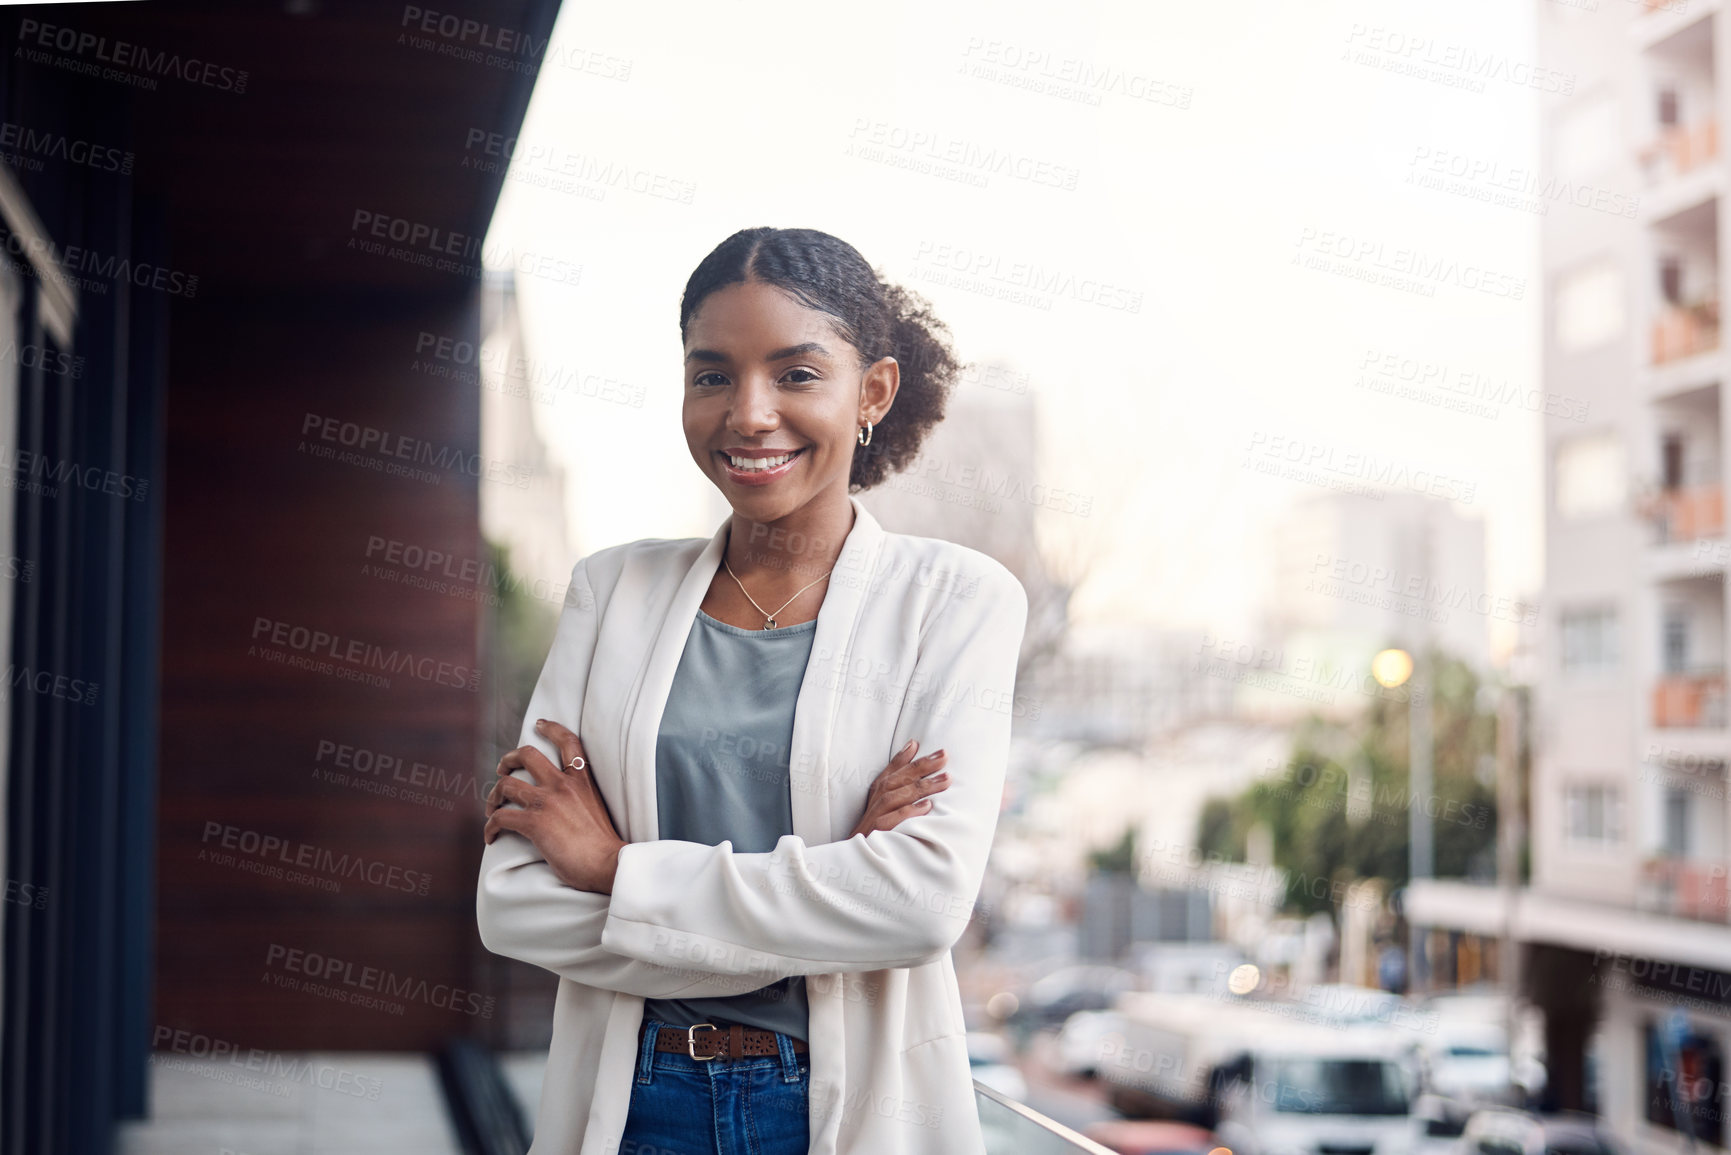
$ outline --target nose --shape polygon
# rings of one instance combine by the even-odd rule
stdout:
[[[727,424],[729,431],[748,439],[773,430],[779,426],[779,416],[776,406],[776,395],[772,384],[760,374],[747,374],[733,389]]]

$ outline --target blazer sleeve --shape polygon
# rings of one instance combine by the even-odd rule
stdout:
[[[788,834],[768,853],[734,853],[728,841],[715,846],[669,840],[631,843],[622,849],[601,945],[629,958],[753,976],[761,983],[789,975],[918,966],[941,958],[962,935],[980,889],[1001,803],[1009,746],[1017,658],[1027,619],[1027,595],[1008,569],[996,564],[983,575],[974,597],[952,597],[928,623],[907,688],[893,744],[917,737],[923,754],[947,749],[951,785],[933,796],[933,807],[893,828],[813,847]]]
[[[559,880],[530,839],[514,831],[501,831],[483,851],[476,900],[476,917],[482,943],[492,952],[528,962],[585,985],[643,997],[718,997],[744,993],[764,984],[743,978],[626,957],[603,947],[600,940],[609,906],[608,895],[574,889]],[[534,732],[534,720],[544,716],[582,733],[581,709],[597,639],[599,611],[588,575],[586,558],[577,564],[558,620],[552,645],[528,704],[518,745],[536,745],[556,765],[561,761],[555,744]],[[513,772],[524,781],[533,780],[527,769]]]

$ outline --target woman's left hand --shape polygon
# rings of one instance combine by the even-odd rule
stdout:
[[[525,745],[507,753],[496,767],[500,778],[486,798],[488,820],[482,834],[489,845],[500,830],[512,830],[529,838],[561,881],[576,889],[611,894],[619,850],[624,846],[601,795],[578,735],[558,723],[543,719],[536,722],[536,731],[558,745],[563,766],[554,766],[535,745]],[[527,768],[534,781],[529,783],[512,776],[513,769]],[[583,770],[570,770],[574,758],[582,757]],[[506,801],[517,803],[522,809],[506,808]]]

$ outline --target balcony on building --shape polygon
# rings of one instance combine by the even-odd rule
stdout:
[[[1645,55],[1661,55],[1673,48],[1686,47],[1696,35],[1712,44],[1712,24],[1721,4],[1721,0],[1635,0],[1629,22],[1629,38]]]
[[[1653,580],[1662,582],[1723,574],[1731,557],[1731,545],[1727,545],[1720,428],[1720,390],[1715,383],[1655,401],[1651,409],[1655,442],[1649,483],[1642,487],[1636,506],[1651,528],[1648,573]]]
[[[1650,235],[1654,250],[1656,279],[1651,332],[1650,362],[1654,367],[1682,367],[1716,353],[1720,346],[1717,198],[1712,198],[1654,223]]]
[[[1724,576],[1721,572],[1694,575],[1660,582],[1656,587],[1659,605],[1658,671],[1652,691],[1651,722],[1656,731],[1724,731],[1726,724],[1726,687],[1724,657]]]
[[[1639,788],[1646,795],[1642,812],[1650,817],[1643,835],[1648,848],[1642,859],[1637,904],[1641,910],[1671,917],[1721,924],[1731,921],[1731,846],[1727,846],[1727,759],[1723,756],[1704,756],[1666,745],[1661,741],[1650,746],[1639,777]]]
[[[1713,47],[1715,20],[1709,12],[1694,19],[1676,16],[1652,22],[1662,28],[1669,24],[1670,31],[1649,45],[1640,57],[1651,97],[1643,142],[1636,151],[1650,192],[1663,198],[1670,190],[1719,169],[1720,148]],[[1661,17],[1668,15],[1663,5],[1655,11]]]

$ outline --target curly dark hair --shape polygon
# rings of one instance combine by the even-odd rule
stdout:
[[[911,463],[929,431],[943,418],[950,391],[960,367],[951,346],[948,327],[935,316],[928,301],[902,286],[886,282],[852,245],[828,233],[812,229],[759,227],[740,230],[719,244],[699,264],[688,280],[680,304],[680,333],[685,339],[690,319],[708,295],[725,286],[752,280],[768,283],[789,293],[805,305],[830,315],[841,335],[857,350],[861,370],[887,355],[897,359],[900,385],[891,408],[874,428],[869,446],[855,445],[849,479],[849,492],[868,489]]]

